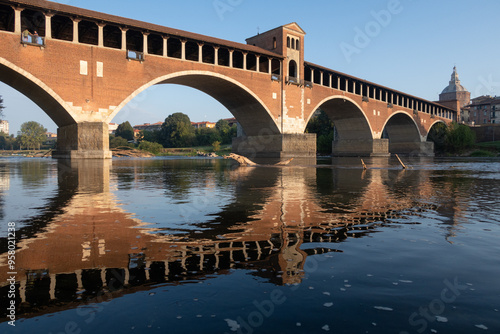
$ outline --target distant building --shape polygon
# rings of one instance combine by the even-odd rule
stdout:
[[[46,132],[45,136],[46,136],[44,144],[47,145],[49,145],[55,143],[57,140],[57,135],[56,133]]]
[[[237,118],[232,117],[234,118],[231,118],[223,119],[228,122],[229,126],[232,127],[232,126],[237,124],[238,123],[236,119]]]
[[[9,135],[9,122],[5,120],[0,120],[0,132],[2,132],[8,135]]]
[[[453,109],[457,111],[457,122],[469,123],[469,115],[467,107],[470,102],[470,92],[463,86],[461,84],[457,71],[456,67],[454,67],[449,84],[442,92],[439,96],[439,99],[438,103],[449,108]]]
[[[205,121],[203,122],[191,122],[191,123],[195,129],[206,128],[215,128],[216,123]]]
[[[118,127],[118,124],[114,123],[109,123],[108,127],[109,131],[109,134],[115,134],[116,131]]]
[[[141,125],[137,125],[133,126],[134,130],[143,131],[160,131],[162,126],[163,122],[158,122],[153,124],[147,123],[145,123]]]
[[[493,96],[482,96],[472,99],[468,107],[470,112],[470,122],[475,125],[492,124],[498,124],[500,120],[499,114],[496,112],[500,113],[500,96],[491,97]]]
[[[57,139],[57,134],[55,133],[47,132],[46,135],[47,140],[53,140]]]

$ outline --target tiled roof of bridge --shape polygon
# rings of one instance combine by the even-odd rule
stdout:
[[[360,82],[368,84],[372,86],[376,87],[408,97],[417,100],[424,102],[433,104],[444,108],[449,110],[449,108],[443,105],[438,102],[431,101],[403,92],[375,83],[366,80],[347,74],[334,70],[330,69],[326,67],[309,62],[305,61],[305,65],[313,67],[328,72],[330,72],[356,80]]]
[[[85,18],[93,19],[99,22],[106,22],[128,27],[132,27],[177,37],[182,37],[188,39],[197,40],[225,47],[258,53],[277,58],[283,58],[283,56],[255,46],[230,41],[176,29],[141,21],[103,13],[44,0],[18,0],[14,1],[0,1],[10,3],[13,5],[17,4],[21,4],[32,7],[41,9],[45,11],[52,11],[71,16]]]

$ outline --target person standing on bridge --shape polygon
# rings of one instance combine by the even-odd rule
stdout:
[[[22,33],[22,38],[24,42],[30,42],[29,39],[30,33],[28,29],[25,29]]]
[[[33,41],[31,42],[42,45],[43,44],[40,37],[39,36],[36,30],[35,30],[33,35],[32,37]]]

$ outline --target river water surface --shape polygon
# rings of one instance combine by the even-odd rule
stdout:
[[[0,160],[0,333],[500,333],[500,160],[428,159],[406,161],[412,168],[403,171],[395,159],[366,159],[369,170],[363,170],[358,159],[337,159],[279,167],[237,167],[231,161],[214,159],[125,159],[73,162],[37,159],[4,159]],[[8,268],[8,224],[15,227],[15,264]],[[8,316],[11,301],[16,305],[14,324]],[[15,298],[10,294],[11,282],[15,288]]]

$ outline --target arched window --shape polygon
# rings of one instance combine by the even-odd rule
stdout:
[[[287,47],[290,48],[290,37],[287,37]]]
[[[297,40],[296,43],[296,49],[300,51],[300,40]]]
[[[275,36],[273,39],[273,49],[276,49],[277,47],[277,40]]]
[[[295,61],[294,60],[290,60],[289,64],[289,68],[288,75],[290,77],[296,78],[297,76],[297,65]]]
[[[291,44],[292,42],[291,47],[293,49],[295,49],[295,39],[292,39]]]

